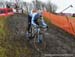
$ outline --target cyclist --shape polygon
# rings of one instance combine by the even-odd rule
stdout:
[[[46,23],[44,22],[42,14],[42,11],[40,11],[35,9],[31,11],[28,15],[28,33],[31,33],[29,31],[32,24],[34,27],[38,27],[39,25],[43,25],[41,26],[47,28],[48,27]],[[41,22],[41,24],[37,21],[40,20]],[[30,36],[29,38],[31,38]]]

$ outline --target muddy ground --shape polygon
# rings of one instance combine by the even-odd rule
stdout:
[[[27,24],[27,17],[23,14],[16,14],[13,16],[11,16],[7,18],[7,22],[6,25],[8,32],[8,33],[7,37],[4,37],[6,38],[1,40],[1,44],[0,47],[4,48],[5,49],[4,54],[5,56],[3,57],[53,57],[52,54],[64,54],[62,55],[66,54],[70,54],[69,55],[61,56],[63,55],[57,56],[53,56],[56,57],[74,57],[75,55],[75,37],[74,37],[68,33],[53,25],[54,24],[49,24],[48,32],[47,33],[49,34],[46,35],[47,47],[44,52],[40,53],[36,51],[32,45],[28,43],[26,36],[25,36]]]

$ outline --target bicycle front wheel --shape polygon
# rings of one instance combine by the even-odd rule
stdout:
[[[44,34],[36,34],[34,40],[34,46],[36,50],[40,52],[44,51],[46,47],[46,43],[45,36]]]

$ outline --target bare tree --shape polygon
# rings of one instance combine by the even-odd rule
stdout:
[[[48,11],[54,13],[55,13],[56,9],[57,11],[57,6],[54,4],[50,2],[49,1],[46,5],[45,3],[45,6],[47,10]]]
[[[50,2],[47,3],[47,4],[40,1],[37,1],[36,3],[36,7],[37,9],[41,9],[46,8],[47,10],[48,11],[54,13],[55,13],[56,9],[57,11],[57,6],[54,4]]]

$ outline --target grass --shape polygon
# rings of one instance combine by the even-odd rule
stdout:
[[[5,55],[6,49],[0,46],[0,57],[8,57]]]
[[[6,33],[5,26],[5,19],[0,19],[0,38],[3,37],[5,37],[5,31]]]
[[[8,57],[4,54],[6,53],[6,48],[5,48],[1,46],[3,42],[3,40],[4,40],[6,36],[4,35],[6,35],[5,22],[6,17],[2,16],[2,18],[0,15],[0,57]]]
[[[10,31],[10,28],[9,30],[7,25],[9,25],[10,23],[9,18],[11,20],[13,18],[9,17],[5,19],[5,17],[3,18],[2,16],[0,19],[0,57],[31,57],[31,51],[27,45],[27,43],[23,40],[21,39],[23,38],[17,38],[15,37],[14,40],[12,37],[14,36],[12,34],[14,33]],[[22,44],[24,44],[23,48],[22,45]],[[15,41],[15,38],[17,39]],[[13,20],[12,22],[14,22]],[[15,21],[16,21],[16,20],[15,19]],[[9,24],[8,23],[9,21]]]

